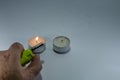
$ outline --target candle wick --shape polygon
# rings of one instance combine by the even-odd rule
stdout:
[[[38,40],[36,40],[36,43],[38,43]]]
[[[37,43],[38,43],[37,39],[36,42]]]
[[[62,43],[64,40],[61,40]]]

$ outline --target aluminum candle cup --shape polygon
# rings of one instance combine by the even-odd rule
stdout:
[[[45,49],[45,43],[46,43],[45,39],[39,36],[35,36],[35,37],[30,38],[28,42],[29,46],[29,50],[30,49],[35,53],[42,53]]]
[[[53,41],[53,50],[58,53],[65,53],[69,51],[70,49],[70,39],[64,36],[60,36],[56,37]]]

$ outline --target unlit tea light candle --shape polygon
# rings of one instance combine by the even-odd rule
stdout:
[[[35,36],[35,37],[30,38],[28,42],[29,48],[35,53],[40,53],[44,51],[45,49],[45,43],[46,43],[45,39],[39,36]]]
[[[69,51],[70,49],[70,39],[64,36],[59,36],[55,38],[54,37],[53,44],[53,50],[58,53],[65,53]]]

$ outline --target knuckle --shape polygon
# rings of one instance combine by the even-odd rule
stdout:
[[[18,42],[15,42],[15,44],[14,42],[12,46],[15,48],[18,48],[19,49],[23,48],[23,45]]]
[[[14,42],[16,43],[13,43],[13,45],[18,46],[22,45],[18,42]]]

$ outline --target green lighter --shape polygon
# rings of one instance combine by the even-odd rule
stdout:
[[[33,59],[34,55],[31,49],[26,49],[28,50],[24,50],[21,58],[21,65],[24,66],[28,63]]]

